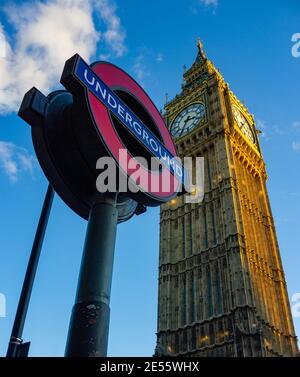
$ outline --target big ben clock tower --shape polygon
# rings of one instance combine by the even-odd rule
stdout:
[[[266,185],[267,176],[253,117],[231,91],[221,75],[204,53],[200,40],[198,40],[198,53],[194,64],[183,74],[184,81],[181,93],[165,106],[165,116],[180,156],[204,157],[204,200],[200,203],[185,203],[184,196],[161,206],[160,223],[159,295],[158,304],[158,323],[156,355],[165,356],[294,356],[298,351],[286,286]]]

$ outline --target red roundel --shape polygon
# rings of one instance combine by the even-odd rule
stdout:
[[[177,155],[175,146],[169,132],[161,115],[151,100],[142,88],[138,85],[136,81],[119,68],[109,63],[103,62],[96,62],[91,68],[103,81],[111,90],[117,89],[125,91],[138,99],[140,103],[151,117],[159,133],[163,144],[170,152],[173,156]],[[122,170],[131,178],[136,170],[136,166],[130,169],[129,161],[136,158],[127,148],[122,157],[125,152],[125,158],[119,158],[119,151],[124,148],[124,144],[126,144],[114,127],[108,108],[91,92],[87,90],[87,97],[90,109],[96,125],[103,140],[106,146]],[[139,175],[141,178],[135,183],[141,191],[154,199],[165,202],[172,198],[178,191],[180,187],[180,181],[164,166],[160,171],[151,171],[150,166],[148,168],[139,164]]]

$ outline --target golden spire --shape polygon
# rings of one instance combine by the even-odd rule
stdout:
[[[198,36],[197,42],[198,52],[202,58],[206,58],[205,52],[204,52],[202,43],[199,37]]]

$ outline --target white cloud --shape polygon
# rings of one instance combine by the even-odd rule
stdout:
[[[131,68],[132,73],[133,71],[133,76],[142,87],[145,87],[145,80],[151,76],[152,85],[156,80],[155,76],[149,68],[147,62],[151,62],[156,61],[154,62],[160,63],[164,61],[164,58],[163,54],[145,46],[141,46],[138,50],[137,55]]]
[[[29,90],[32,86],[36,86],[47,94],[53,87],[58,85],[65,60],[77,52],[89,62],[96,50],[97,44],[102,39],[106,46],[119,57],[125,52],[124,40],[125,36],[121,29],[120,20],[115,13],[115,7],[106,0],[48,0],[24,3],[20,5],[11,5],[6,8],[7,19],[16,32],[13,36],[14,43],[13,47],[7,45],[6,59],[0,59],[0,113],[5,113],[17,110],[25,92]],[[102,33],[96,30],[93,16],[95,11],[106,26]]]
[[[292,125],[293,128],[299,130],[300,130],[300,122],[298,121],[294,121]]]
[[[260,135],[262,138],[269,139],[269,134],[267,130],[267,127],[265,121],[258,119],[257,118],[256,125],[257,129],[262,132],[261,133]]]
[[[218,4],[218,0],[199,0],[199,2],[206,6],[212,6],[216,7]]]
[[[110,58],[110,54],[100,54],[99,57],[100,60],[106,61]]]
[[[162,53],[158,53],[156,59],[157,62],[161,62],[165,59],[164,58]]]
[[[296,141],[292,142],[292,149],[295,151],[300,151],[300,142],[294,142]]]
[[[256,124],[257,127],[261,132],[260,136],[266,140],[270,140],[271,137],[278,136],[284,136],[289,134],[289,129],[287,128],[279,127],[279,126],[275,124],[272,125],[268,124],[267,126],[266,122],[260,119],[257,119]]]
[[[5,34],[3,28],[3,27],[0,23],[0,59],[2,59],[6,57],[7,51],[7,44]]]
[[[199,13],[199,9],[202,5],[202,9],[204,7],[213,11],[213,14],[215,14],[218,4],[218,0],[194,0],[192,4],[189,8],[189,9],[192,14],[196,15]]]
[[[34,156],[30,155],[26,149],[18,146],[11,142],[0,141],[0,167],[8,177],[11,182],[17,182],[22,172],[26,172],[30,173],[33,178],[34,165],[36,160]]]
[[[6,298],[4,294],[2,293],[0,293],[0,317],[6,317]]]
[[[149,77],[149,73],[146,67],[145,62],[145,57],[144,53],[140,53],[135,60],[132,70],[136,79],[140,85],[145,86],[144,78],[145,79],[148,75]]]
[[[122,56],[126,52],[126,48],[124,42],[126,35],[124,30],[122,29],[120,19],[116,14],[116,6],[107,0],[95,0],[95,4],[97,9],[99,9],[101,18],[107,26],[107,30],[103,33],[103,37],[106,42],[117,56]]]
[[[275,134],[279,135],[283,136],[281,135],[286,135],[288,134],[288,130],[278,126],[279,125],[274,125],[273,128]]]

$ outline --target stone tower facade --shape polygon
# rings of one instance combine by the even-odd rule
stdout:
[[[198,39],[198,54],[192,67],[185,72],[181,93],[166,105],[165,117],[175,141],[180,156],[204,157],[204,200],[200,203],[185,203],[183,196],[162,206],[160,216],[160,240],[158,322],[156,355],[174,356],[294,356],[298,351],[286,286],[266,185],[267,176],[253,117],[233,93],[219,72],[207,58]]]

